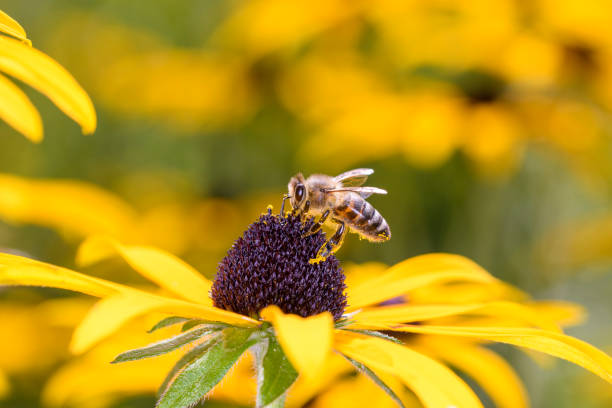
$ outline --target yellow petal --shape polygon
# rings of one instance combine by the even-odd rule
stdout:
[[[349,310],[353,310],[402,295],[411,290],[431,284],[452,281],[483,282],[494,282],[498,281],[474,262],[462,256],[447,254],[428,254],[411,258],[393,266],[378,278],[365,282],[354,288],[348,290],[348,296]]]
[[[579,324],[585,321],[587,317],[587,312],[583,306],[574,303],[561,301],[534,301],[527,304],[536,312],[556,322],[562,326],[571,326]]]
[[[75,354],[84,352],[92,346],[120,329],[124,324],[138,316],[140,316],[157,307],[159,303],[159,299],[147,296],[140,296],[137,294],[133,293],[129,295],[117,295],[103,299],[94,305],[86,316],[75,329],[70,345],[70,351]]]
[[[90,98],[72,76],[58,63],[43,53],[19,41],[8,37],[0,36],[0,70],[26,83],[45,95],[67,115],[80,124],[84,134],[93,133],[96,127],[96,114]]]
[[[498,301],[506,301],[523,302],[530,298],[528,294],[502,281],[498,281],[494,283],[477,283],[469,282],[432,285],[414,290],[410,292],[410,302],[413,304],[434,304],[438,303],[453,304],[459,304],[483,302]]]
[[[572,337],[562,334],[540,329],[512,327],[471,327],[439,326],[422,325],[422,326],[405,325],[392,329],[404,332],[470,337],[485,340],[510,344],[545,353],[574,363],[592,372],[607,381],[612,383],[612,358],[605,353],[587,343]]]
[[[288,393],[285,406],[288,408],[295,408],[302,407],[306,404],[324,389],[334,382],[340,377],[344,377],[355,369],[347,360],[336,353],[332,353],[326,361],[320,375],[313,379],[307,378],[303,376],[299,376],[295,383],[290,389]]]
[[[0,32],[10,35],[28,43],[29,43],[26,33],[22,26],[16,21],[0,9]]]
[[[387,393],[377,385],[369,378],[364,375],[359,375],[355,376],[348,376],[342,379],[336,381],[319,395],[307,406],[313,408],[346,408],[363,407],[366,400],[367,402],[367,407],[378,408],[397,408],[397,403],[389,397]],[[404,386],[393,378],[391,382],[385,377],[385,384],[391,387],[390,383],[398,382],[399,390],[393,389],[398,397],[406,393]]]
[[[98,408],[114,406],[116,401],[127,396],[147,394],[154,394],[158,389],[166,374],[178,358],[178,354],[172,353],[155,358],[138,361],[138,364],[126,364],[118,365],[109,363],[118,352],[134,346],[134,343],[126,342],[114,346],[114,353],[107,353],[103,356],[94,356],[88,355],[81,358],[73,358],[54,372],[44,386],[41,397],[43,406],[59,408],[61,407]]]
[[[77,256],[77,265],[89,265],[116,253],[120,255],[129,265],[146,278],[152,281],[161,287],[185,299],[198,303],[213,305],[209,294],[212,283],[189,265],[178,258],[164,251],[151,247],[124,245],[110,238],[97,236],[88,239],[80,246]]]
[[[180,316],[225,323],[239,326],[254,327],[260,324],[258,321],[232,312],[201,304],[155,295],[101,279],[92,277],[63,268],[18,256],[0,253],[0,285],[44,286],[65,289],[105,298],[120,295],[128,297],[135,303],[141,302],[143,305],[138,314],[133,309],[129,311],[130,318],[149,313],[156,312]],[[94,317],[100,317],[101,324],[107,324],[106,314],[99,312]],[[93,317],[89,317],[89,326],[93,326]],[[122,319],[121,312],[114,315],[118,319]]]
[[[474,408],[482,408],[482,405],[472,390],[455,374],[447,367],[432,359],[405,346],[400,345],[378,338],[368,337],[354,333],[338,330],[336,332],[334,345],[337,350],[353,359],[363,363],[370,368],[396,376],[417,395],[426,408],[447,408],[451,407]]]
[[[9,125],[33,142],[41,142],[43,135],[42,121],[39,114],[28,98],[20,89],[4,76],[0,74],[0,118],[7,122]]]
[[[8,394],[10,390],[10,384],[8,378],[5,373],[1,370],[0,371],[0,399],[1,399],[8,395]]]
[[[93,184],[70,180],[60,180],[30,179],[7,174],[0,174],[0,217],[14,223],[26,223],[40,225],[57,229],[63,232],[80,237],[96,234],[107,234],[115,236],[122,236],[128,234],[133,230],[133,226],[136,215],[134,209],[117,196]]]
[[[386,306],[369,308],[359,312],[353,318],[356,325],[367,326],[387,325],[397,323],[407,323],[463,314],[471,314],[497,317],[505,319],[510,319],[549,330],[560,332],[560,328],[552,321],[531,308],[517,303],[507,302],[488,302],[490,303],[459,305],[409,305]]]
[[[254,327],[260,324],[256,320],[228,311],[212,307],[151,294],[135,290],[131,290],[120,295],[104,299],[98,302],[77,328],[71,344],[71,351],[78,353],[85,351],[96,343],[120,329],[123,324],[137,317],[153,313],[162,313],[217,322],[246,327]]]
[[[266,320],[270,321],[274,327],[280,344],[289,360],[299,373],[303,375],[308,379],[316,379],[324,365],[331,350],[333,335],[333,319],[330,313],[325,312],[318,315],[305,318],[295,315],[284,314],[277,306],[269,306],[261,312],[261,316]]]
[[[111,296],[128,288],[105,280],[81,274],[67,269],[22,257],[8,254],[0,253],[0,285],[11,285],[38,286],[59,288],[78,292],[97,297]]]
[[[505,360],[495,353],[483,347],[467,343],[436,338],[432,336],[425,336],[419,343],[425,352],[435,358],[441,360],[458,369],[475,380],[490,397],[498,408],[527,408],[529,404],[526,392],[521,381],[515,371]]]

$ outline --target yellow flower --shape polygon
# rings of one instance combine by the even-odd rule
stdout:
[[[123,116],[127,115],[167,125],[177,135],[176,129],[188,132],[233,127],[241,124],[250,119],[259,104],[258,92],[252,81],[252,71],[250,65],[228,52],[208,50],[201,47],[175,47],[153,32],[134,26],[126,26],[105,19],[94,13],[71,13],[59,20],[55,29],[50,34],[50,49],[64,61],[71,64],[96,102],[112,113]],[[70,41],[71,47],[65,47],[66,41]]]
[[[173,316],[160,322],[157,327],[183,322],[190,328],[177,337],[122,354],[114,361],[129,361],[171,351],[191,342],[193,346],[169,375],[160,406],[186,406],[197,401],[214,387],[247,349],[253,347],[258,368],[258,405],[283,404],[286,393],[299,374],[304,381],[316,381],[329,360],[332,351],[339,353],[377,382],[396,402],[402,399],[393,389],[393,380],[405,384],[426,407],[482,407],[475,393],[439,359],[460,368],[466,361],[448,354],[444,341],[455,338],[453,346],[481,359],[484,367],[496,367],[498,378],[512,378],[504,373],[504,361],[470,345],[474,342],[502,342],[572,361],[612,383],[612,358],[586,343],[563,334],[556,323],[545,314],[517,302],[497,300],[458,304],[383,304],[410,291],[430,285],[452,282],[500,284],[497,280],[473,262],[457,255],[433,254],[411,258],[388,269],[373,279],[365,279],[345,292],[344,276],[335,257],[314,265],[308,262],[324,239],[320,233],[303,239],[301,217],[267,215],[251,225],[220,264],[216,280],[211,283],[178,258],[149,247],[124,245],[110,239],[94,238],[87,240],[78,253],[78,263],[86,265],[117,253],[139,273],[159,286],[166,294],[162,295],[129,287],[14,255],[0,255],[0,284],[47,286],[67,289],[103,298],[91,310],[75,331],[71,344],[71,351],[83,352],[133,319],[156,311]],[[439,347],[428,346],[428,352],[421,352],[419,345],[398,344],[395,339],[375,330],[421,334],[440,339]],[[452,316],[466,318],[460,323],[450,324],[446,319]]]
[[[0,33],[5,35],[0,35],[0,71],[16,78],[31,86],[47,96],[67,115],[81,125],[83,133],[92,133],[96,126],[96,117],[93,105],[88,96],[72,76],[55,61],[43,53],[31,47],[31,43],[22,27],[8,15],[0,10]],[[42,122],[37,111],[23,91],[4,76],[0,74],[0,117],[15,129],[34,142],[41,142],[43,135]]]
[[[61,366],[46,383],[43,392],[43,404],[52,407],[72,406],[86,408],[109,407],[121,397],[143,394],[153,394],[157,391],[165,373],[171,368],[171,360],[177,357],[175,351],[160,359],[146,360],[127,366],[117,366],[108,364],[119,351],[134,347],[140,334],[153,325],[158,317],[151,315],[144,319],[139,319],[94,347],[93,349]],[[480,343],[441,339],[437,336],[419,335],[406,339],[405,343],[468,374],[488,393],[499,407],[515,407],[526,406],[526,397],[522,384],[513,370],[503,359]],[[319,377],[317,382],[297,380],[286,400],[287,407],[299,407],[314,399],[313,406],[355,406],[354,402],[367,400],[371,406],[393,406],[393,401],[366,376],[347,377],[353,370],[352,365],[333,353],[325,364],[324,375]],[[574,305],[544,302],[526,303],[526,295],[508,285],[497,282],[493,283],[462,283],[431,285],[411,291],[407,295],[412,305],[453,303],[459,304],[505,300],[520,301],[562,325],[575,324],[582,311]],[[256,388],[252,356],[240,360],[224,381],[210,392],[209,399],[248,406],[254,399]],[[346,269],[348,290],[353,286],[374,278],[384,272],[388,267],[382,264],[371,263],[362,265],[348,265]],[[392,387],[407,406],[419,406],[408,402],[409,394],[404,392],[401,386]],[[163,338],[159,330],[151,335],[151,340],[159,341]],[[455,324],[461,324],[461,315],[448,318],[455,319]],[[119,378],[133,378],[139,381],[118,381]],[[385,377],[385,383],[390,384],[398,381]],[[167,327],[166,333],[176,334],[176,330]],[[501,318],[497,317],[494,323],[500,324]],[[3,347],[9,349],[12,345],[8,343]]]
[[[226,21],[221,24],[213,40],[229,49],[240,49],[250,58],[260,57],[265,54],[288,48],[290,49],[343,21],[355,16],[362,7],[360,3],[342,0],[315,0],[317,2],[301,0],[258,0],[254,1],[245,1],[240,3]]]

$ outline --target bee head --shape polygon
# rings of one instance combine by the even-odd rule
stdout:
[[[308,197],[307,190],[305,184],[305,180],[302,174],[298,173],[296,176],[292,177],[288,185],[288,191],[290,198],[290,203],[294,209],[298,209],[302,207],[306,201]]]

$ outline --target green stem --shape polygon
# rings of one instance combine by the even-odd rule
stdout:
[[[260,394],[264,379],[263,370],[263,361],[268,345],[268,339],[260,342],[251,348],[255,358],[255,364],[257,383],[256,408],[262,408],[262,406]]]

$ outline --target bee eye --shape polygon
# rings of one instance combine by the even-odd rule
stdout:
[[[296,200],[299,204],[304,198],[305,190],[304,186],[300,184],[300,185],[297,186],[295,192]]]

